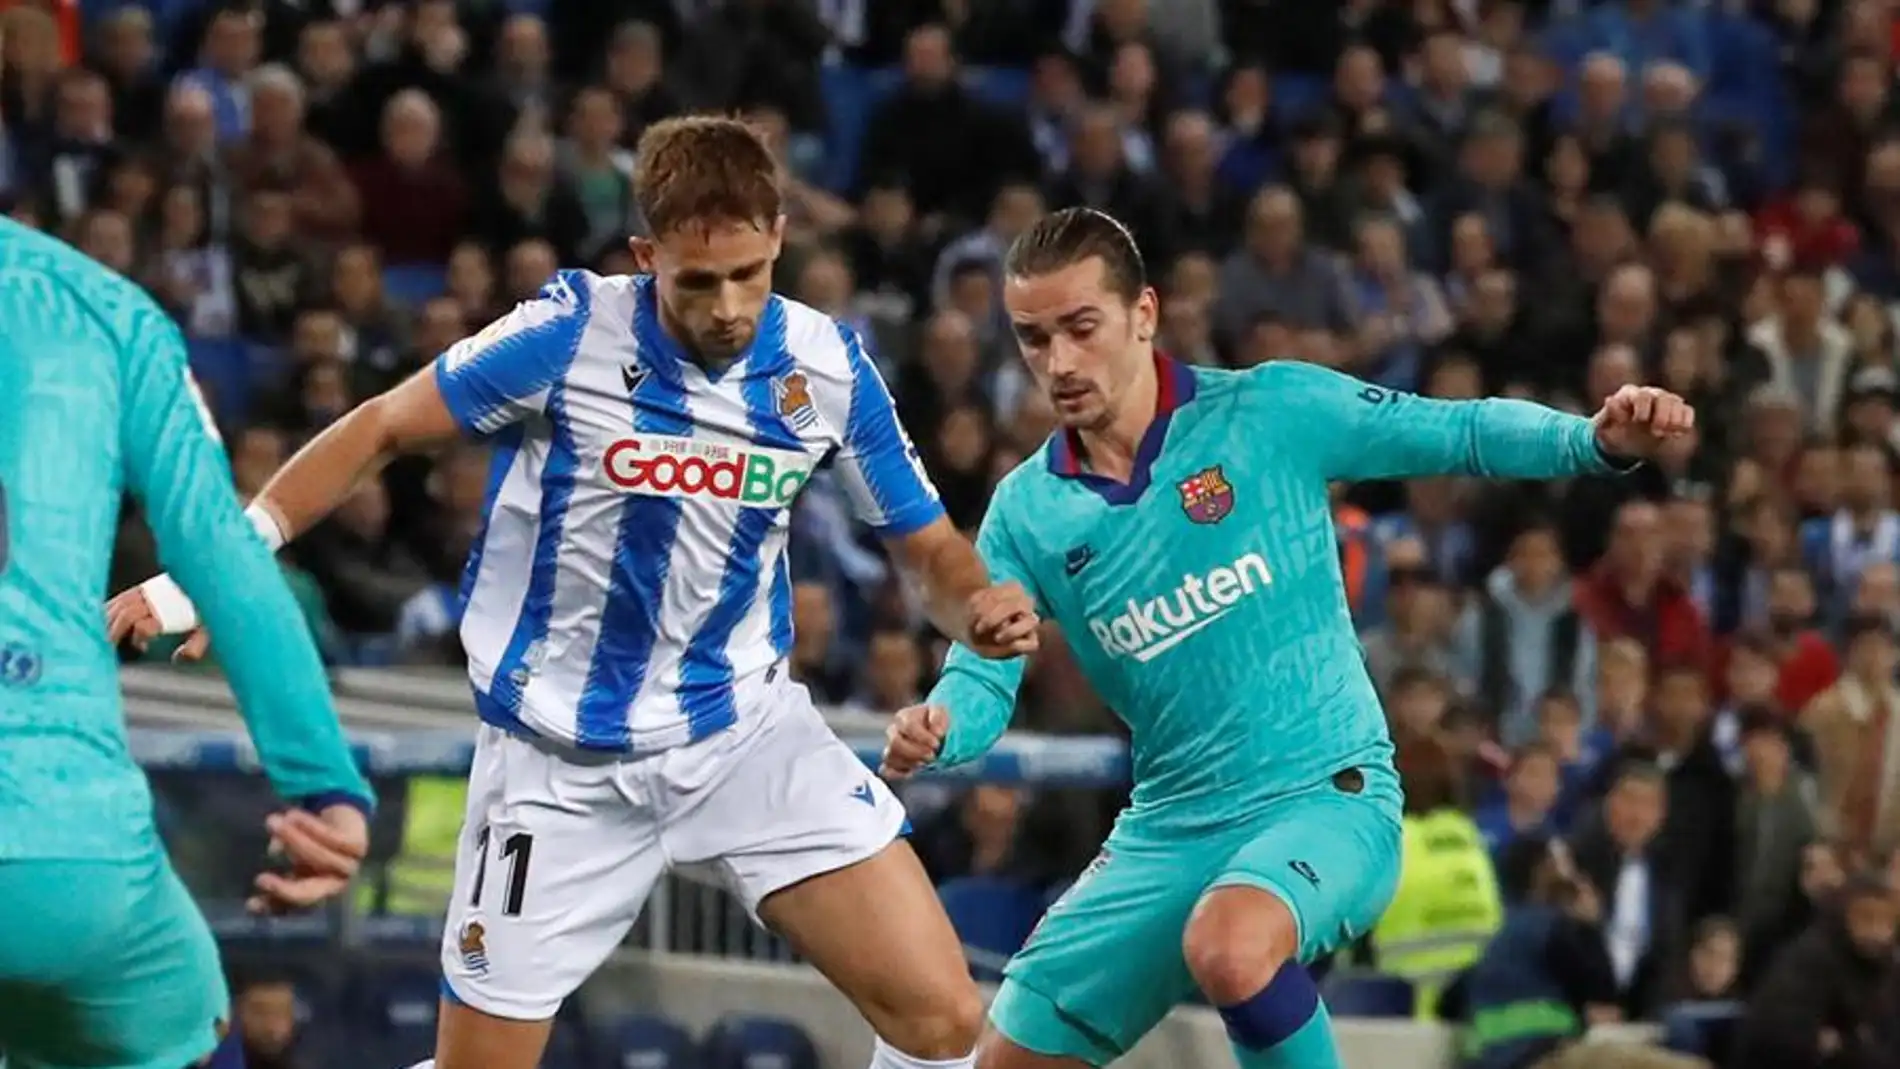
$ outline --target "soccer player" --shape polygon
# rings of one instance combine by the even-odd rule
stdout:
[[[669,868],[721,883],[855,1002],[879,1036],[875,1069],[968,1066],[983,1014],[958,941],[917,858],[900,836],[904,812],[889,790],[829,729],[785,664],[792,645],[788,510],[817,465],[830,461],[858,511],[924,586],[936,625],[986,656],[1013,656],[1035,647],[1037,619],[1020,585],[993,587],[974,548],[948,521],[858,336],[825,315],[769,291],[784,227],[778,171],[759,136],[738,121],[699,117],[658,123],[642,135],[633,185],[652,238],[633,241],[639,277],[561,271],[536,298],[440,356],[434,366],[340,420],[292,459],[252,506],[287,539],[309,528],[391,457],[470,434],[492,443],[494,456],[486,523],[465,571],[462,637],[481,720],[442,956],[445,999],[435,1058],[440,1069],[534,1069],[559,1004],[622,942],[656,880]],[[136,635],[176,630],[193,622],[162,577],[114,601]]]
[[[1665,392],[1631,387],[1610,398],[1592,421],[1515,401],[1437,402],[1383,389],[1314,365],[1282,361],[1241,373],[1186,367],[1154,353],[1158,306],[1131,235],[1110,216],[1077,208],[1047,216],[1015,242],[1006,259],[1005,302],[1030,370],[1058,412],[1059,431],[999,485],[977,542],[994,576],[1019,581],[1068,637],[1089,680],[1131,728],[1133,797],[1100,854],[1008,966],[978,1058],[982,1069],[1108,1065],[1197,986],[1219,1010],[1245,1069],[1332,1069],[1341,1065],[1316,988],[1303,963],[1369,930],[1393,894],[1400,858],[1400,793],[1390,737],[1350,622],[1328,502],[1329,481],[1458,474],[1531,479],[1613,471],[1691,426],[1693,411]],[[1020,660],[982,661],[957,648],[925,704],[901,712],[890,729],[885,774],[966,763],[989,750],[1007,726],[1024,666]]]
[[[273,558],[239,509],[228,468],[187,371],[183,341],[172,323],[140,289],[51,238],[0,217],[0,536],[0,904],[0,1046],[14,1067],[77,1066],[183,1069],[217,1050],[222,1065],[236,1047],[218,1048],[220,1022],[228,1020],[228,997],[211,932],[162,853],[145,776],[127,751],[115,654],[99,611],[123,494],[128,488],[143,501],[163,557],[227,641],[224,662],[264,768],[278,794],[304,807],[269,817],[268,827],[294,863],[290,872],[260,875],[253,909],[303,907],[342,890],[367,846],[366,814],[372,797],[343,740],[318,655]]]

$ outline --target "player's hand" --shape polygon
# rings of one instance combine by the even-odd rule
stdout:
[[[1020,584],[1012,581],[991,586],[972,594],[967,604],[970,648],[985,658],[1003,659],[1033,653],[1039,646],[1039,619],[1032,599]]]
[[[188,637],[173,655],[175,660],[194,661],[201,660],[209,648],[209,635],[197,622],[196,612],[189,600],[168,576],[160,575],[124,591],[107,602],[107,640],[115,646],[129,639],[136,648],[143,651],[153,639],[163,635],[185,633]]]
[[[287,872],[264,872],[255,879],[256,893],[246,903],[252,913],[282,913],[306,909],[343,892],[356,873],[368,849],[368,827],[363,813],[351,805],[335,805],[315,814],[300,809],[283,811],[266,818],[266,826],[271,835],[271,853],[288,861]]]
[[[1687,434],[1695,427],[1695,411],[1682,397],[1657,387],[1626,385],[1608,398],[1593,419],[1597,441],[1602,449],[1611,456],[1645,460],[1653,456],[1664,442]]]
[[[949,713],[941,706],[919,705],[903,709],[896,713],[887,729],[887,741],[878,774],[888,780],[902,780],[930,764],[938,756],[949,729]]]

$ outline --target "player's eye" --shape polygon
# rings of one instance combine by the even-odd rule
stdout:
[[[1070,336],[1079,340],[1091,337],[1099,328],[1099,323],[1091,320],[1073,324],[1069,329]]]

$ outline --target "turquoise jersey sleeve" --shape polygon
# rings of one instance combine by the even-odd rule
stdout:
[[[1362,480],[1464,475],[1512,479],[1545,479],[1625,470],[1600,450],[1591,421],[1530,402],[1501,399],[1469,401],[1432,400],[1378,386],[1316,365],[1291,361],[1270,363],[1248,373],[1272,422],[1314,459],[1327,480]]]
[[[927,697],[925,703],[943,707],[949,714],[949,731],[933,767],[950,767],[972,761],[989,751],[1006,731],[1014,712],[1027,658],[986,659],[959,643],[952,646],[940,678]],[[1009,530],[1009,494],[999,492],[985,516],[975,543],[994,583],[1017,581],[1033,596],[1040,614],[1048,614],[1033,573],[1017,550]]]
[[[271,552],[242,513],[210,415],[189,376],[183,341],[175,325],[155,308],[134,317],[120,355],[124,388],[121,424],[126,486],[144,503],[165,567],[192,599],[213,636],[266,775],[282,797],[316,808],[340,802],[370,809],[374,795],[353,760],[336,716],[326,676],[303,617]]]

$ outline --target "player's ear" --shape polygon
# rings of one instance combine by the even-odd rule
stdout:
[[[629,249],[637,268],[637,272],[643,274],[654,274],[657,255],[656,245],[651,239],[637,236],[629,239]]]
[[[771,259],[776,262],[782,249],[787,222],[787,217],[783,214],[779,214],[774,220],[770,230],[771,242]]]
[[[1144,343],[1153,342],[1158,332],[1160,315],[1159,311],[1160,307],[1158,294],[1152,286],[1144,286],[1133,305],[1133,326],[1137,338]]]

